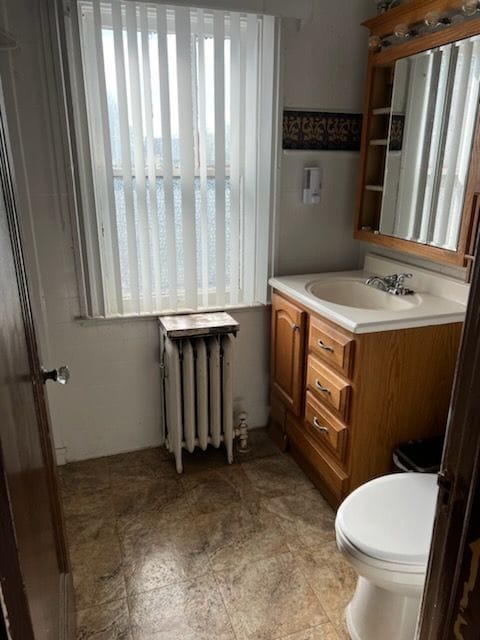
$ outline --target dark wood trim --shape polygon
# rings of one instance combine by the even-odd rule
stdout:
[[[419,640],[449,640],[454,637],[466,640],[478,640],[478,627],[465,627],[460,635],[454,635],[454,627],[459,614],[468,621],[475,615],[480,597],[480,573],[471,589],[478,597],[469,599],[466,607],[458,608],[464,589],[465,569],[470,565],[471,555],[470,547],[472,527],[480,525],[480,511],[474,508],[479,499],[480,440],[480,260],[477,260],[474,269],[470,295],[455,380],[441,471],[443,480],[440,484],[432,546],[427,573],[427,581],[422,610]],[[479,243],[477,238],[477,253],[479,248]]]
[[[34,640],[34,636],[27,596],[24,588],[23,579],[18,557],[16,537],[7,481],[4,470],[3,457],[0,441],[0,571],[0,589],[8,614],[8,631],[11,638],[26,640]]]
[[[422,244],[391,236],[375,233],[357,228],[354,232],[354,238],[362,241],[380,245],[405,253],[413,254],[424,259],[445,264],[463,266],[464,262],[464,255],[456,252],[425,244]]]

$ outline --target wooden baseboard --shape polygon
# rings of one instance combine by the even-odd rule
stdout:
[[[72,577],[71,573],[65,573],[60,575],[60,597],[63,599],[59,608],[60,613],[59,630],[59,640],[75,640],[76,636],[76,612]]]

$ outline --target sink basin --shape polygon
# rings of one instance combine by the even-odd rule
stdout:
[[[333,303],[342,306],[362,309],[377,310],[404,311],[412,308],[420,304],[420,299],[418,295],[400,296],[395,296],[365,284],[361,280],[336,279],[330,279],[327,281],[314,281],[307,285],[307,291],[312,295],[321,300]]]

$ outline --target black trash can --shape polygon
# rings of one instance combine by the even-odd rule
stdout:
[[[444,436],[420,440],[413,440],[400,444],[394,449],[393,456],[394,470],[397,472],[412,472],[435,473],[440,470],[444,441]]]

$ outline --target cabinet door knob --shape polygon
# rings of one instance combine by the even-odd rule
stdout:
[[[334,353],[334,349],[331,347],[325,344],[322,340],[318,340],[318,345],[320,348],[321,349],[330,353]]]
[[[317,417],[315,416],[314,415],[313,422],[314,426],[320,431],[323,433],[329,434],[327,433],[329,432],[328,428],[320,424],[320,423]]]
[[[295,333],[296,332],[300,331],[300,326],[296,324],[293,324],[292,329]]]
[[[331,395],[331,393],[330,389],[322,385],[320,381],[317,378],[315,381],[315,385],[317,389],[318,389],[324,393]]]

